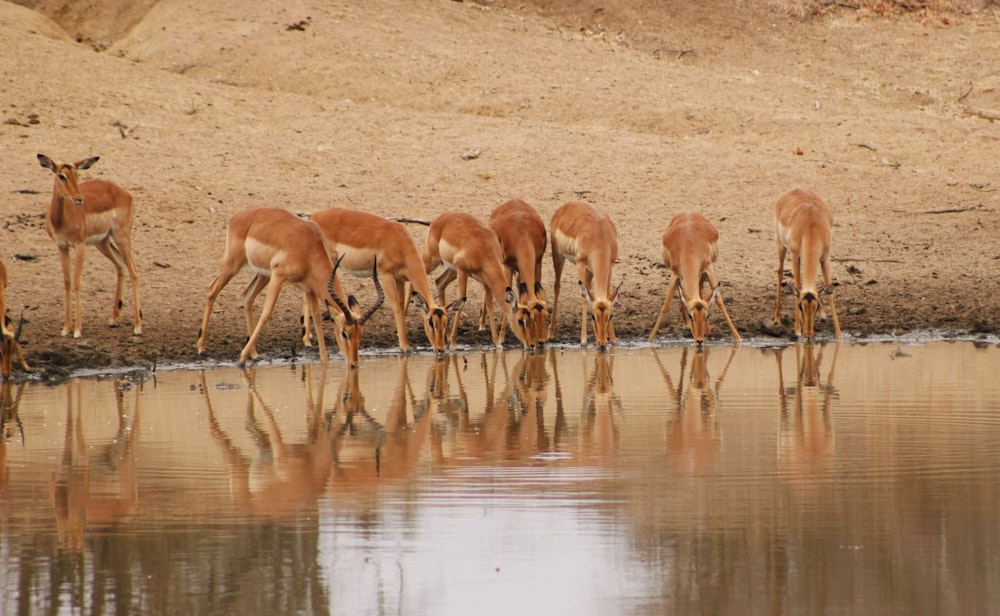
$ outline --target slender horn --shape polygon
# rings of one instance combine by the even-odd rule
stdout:
[[[334,287],[334,282],[337,270],[345,255],[340,255],[335,264],[328,281],[328,288],[329,294],[344,315],[346,320],[346,324],[353,325],[355,322],[350,311],[335,292]]]
[[[382,285],[380,283],[377,268],[377,258],[373,258],[373,280],[377,293],[377,299],[374,305],[367,310],[358,322],[361,326],[371,317],[382,304],[385,297]]]

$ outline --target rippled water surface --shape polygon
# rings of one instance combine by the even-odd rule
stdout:
[[[781,347],[619,348],[606,355],[566,348],[528,356],[519,351],[462,353],[436,363],[431,356],[366,357],[360,370],[347,372],[342,364],[160,372],[151,380],[79,379],[59,386],[2,384],[3,438],[0,447],[0,613],[492,614],[807,613],[988,613],[1000,607],[1000,348],[968,342],[933,342],[921,346],[884,343]]]

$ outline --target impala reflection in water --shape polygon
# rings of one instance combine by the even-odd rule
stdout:
[[[719,345],[642,348],[618,346],[608,352],[549,346],[544,353],[473,351],[448,355],[368,356],[359,370],[339,363],[161,371],[147,379],[79,379],[56,385],[2,383],[3,437],[0,450],[0,614],[87,612],[310,614],[423,613],[881,613],[986,613],[1000,601],[1000,531],[994,519],[1000,500],[996,443],[1000,438],[1000,382],[993,376],[1000,352],[995,343],[865,344]]]

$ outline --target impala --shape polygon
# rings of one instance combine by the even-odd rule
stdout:
[[[580,283],[583,306],[581,321],[581,345],[586,345],[588,334],[587,313],[589,308],[594,326],[594,333],[598,348],[604,351],[609,341],[615,341],[612,313],[621,285],[612,290],[611,283],[612,264],[617,257],[618,248],[616,227],[606,213],[590,204],[579,202],[569,202],[560,207],[553,215],[550,226],[555,281],[554,294],[549,331],[550,338],[555,332],[562,271],[566,260],[576,264]]]
[[[356,301],[351,298],[346,306],[341,299],[344,294],[327,245],[317,224],[301,219],[292,213],[279,208],[258,208],[239,212],[233,216],[228,227],[226,249],[217,275],[209,287],[197,347],[199,354],[204,352],[209,318],[214,302],[223,288],[247,264],[257,273],[245,293],[244,304],[248,334],[248,340],[240,355],[240,364],[257,357],[256,341],[271,314],[284,283],[291,283],[303,290],[313,315],[320,315],[319,300],[336,305],[343,314],[343,324],[335,318],[336,339],[342,354],[352,368],[358,365],[358,348],[364,323],[382,302],[381,288],[375,275],[375,283],[380,295],[375,305],[361,318],[356,318],[348,305],[356,307]],[[265,286],[269,286],[262,312],[252,332],[252,302]],[[316,328],[321,362],[329,363],[320,321],[316,319]]]
[[[449,345],[454,350],[459,318],[467,298],[468,277],[481,283],[486,290],[485,301],[493,344],[499,346],[498,336],[495,327],[491,297],[504,297],[506,301],[504,305],[512,329],[519,340],[526,346],[530,346],[525,336],[524,326],[519,323],[513,312],[517,305],[517,297],[507,284],[503,268],[503,252],[496,235],[486,224],[470,215],[459,212],[449,212],[441,215],[430,224],[423,257],[426,272],[431,272],[443,263],[446,269],[436,280],[439,304],[445,305],[445,292],[448,285],[457,278],[459,298],[447,307],[448,312],[454,312],[454,320],[450,334]]]
[[[80,301],[80,288],[85,245],[92,244],[113,263],[117,271],[116,289],[109,324],[113,327],[118,326],[125,270],[128,270],[133,291],[134,309],[133,335],[142,334],[142,322],[139,295],[138,273],[131,253],[132,197],[127,191],[109,181],[95,180],[79,183],[77,171],[90,168],[100,158],[95,156],[73,163],[56,163],[43,154],[37,154],[41,166],[50,170],[55,176],[51,202],[45,218],[46,230],[59,249],[64,283],[66,312],[62,335],[67,335],[71,328],[73,307],[76,314],[73,336],[78,339],[82,334],[82,317]],[[72,280],[70,276],[70,249],[74,251],[75,262]],[[71,305],[71,294],[76,298]]]
[[[13,362],[17,360],[25,371],[29,371],[30,367],[26,362],[20,346],[20,336],[24,320],[22,314],[15,329],[10,329],[10,320],[7,316],[4,298],[7,281],[6,269],[0,261],[0,330],[3,330],[0,334],[0,373],[5,379],[11,375]]]
[[[7,284],[7,274],[5,266],[0,261],[0,336],[5,339],[13,336],[14,332],[8,328],[8,323],[5,299],[5,292]]]
[[[780,321],[785,253],[790,251],[795,292],[797,298],[794,321],[794,329],[796,336],[813,339],[816,316],[825,317],[820,300],[821,295],[829,295],[829,301],[836,339],[841,339],[842,335],[836,310],[829,270],[829,258],[832,230],[832,217],[828,208],[816,194],[802,189],[795,189],[782,196],[776,204],[774,211],[778,257],[776,303],[774,317],[775,323]],[[817,288],[817,264],[822,272],[824,285],[823,289]]]
[[[689,328],[697,345],[701,346],[710,328],[708,322],[708,307],[713,301],[718,305],[735,340],[741,339],[726,309],[719,291],[719,282],[714,271],[714,264],[718,256],[717,243],[719,235],[715,227],[699,213],[680,213],[672,219],[662,239],[662,260],[671,272],[665,298],[659,315],[650,333],[648,340],[653,340],[668,310],[675,291],[680,293],[679,303],[682,319]],[[703,299],[703,286],[707,281],[711,294],[708,300]]]
[[[506,202],[495,209],[489,217],[488,226],[496,233],[503,251],[503,262],[507,276],[508,286],[512,286],[514,273],[518,275],[517,302],[514,312],[525,333],[525,338],[531,347],[547,341],[547,328],[548,309],[545,295],[541,283],[541,264],[547,245],[547,235],[544,223],[535,209],[522,200],[516,199]],[[503,343],[505,331],[506,315],[504,311],[500,327],[499,342]],[[484,310],[481,315],[481,320],[486,314],[484,302]]]
[[[406,325],[406,311],[409,300],[405,294],[406,282],[411,284],[413,301],[423,312],[423,327],[434,352],[440,354],[444,352],[447,317],[447,311],[435,303],[422,258],[409,232],[402,223],[368,213],[338,208],[332,208],[311,214],[312,220],[319,225],[331,249],[342,257],[341,270],[356,276],[373,276],[372,263],[377,262],[379,276],[392,282],[385,285],[385,293],[392,308],[396,326],[399,346],[404,353],[410,350]],[[308,332],[308,322],[304,322],[304,329]]]

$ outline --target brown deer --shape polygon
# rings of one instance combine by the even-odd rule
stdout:
[[[61,334],[65,336],[72,330],[75,338],[82,336],[82,315],[80,301],[80,289],[85,245],[94,245],[117,269],[117,277],[112,312],[109,323],[112,327],[118,326],[125,272],[127,268],[133,290],[134,312],[133,335],[142,334],[142,319],[140,306],[138,272],[131,253],[133,201],[129,193],[114,183],[104,180],[93,180],[79,183],[77,171],[88,169],[100,159],[95,156],[73,163],[57,163],[40,152],[37,156],[40,165],[55,174],[52,197],[45,219],[46,230],[59,249],[64,282],[66,314]],[[70,249],[74,250],[74,266],[72,279],[70,273]],[[75,326],[72,316],[75,307]]]

